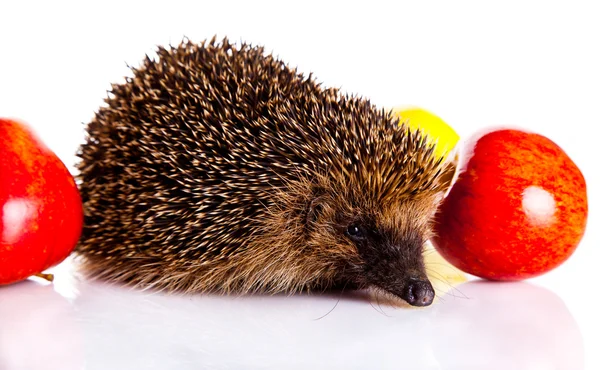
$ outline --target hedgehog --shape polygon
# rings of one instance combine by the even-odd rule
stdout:
[[[217,294],[286,293],[322,291],[339,287],[351,289],[372,289],[401,299],[414,306],[431,305],[435,295],[423,261],[424,243],[430,236],[432,219],[454,172],[454,164],[435,156],[433,146],[422,131],[414,130],[362,96],[344,94],[337,88],[326,88],[310,74],[303,74],[266,51],[263,46],[212,39],[197,44],[185,38],[179,45],[158,46],[154,57],[147,56],[124,82],[112,85],[104,104],[86,126],[86,137],[78,152],[78,183],[84,207],[84,226],[77,250],[83,271],[91,277],[140,288],[171,292]]]

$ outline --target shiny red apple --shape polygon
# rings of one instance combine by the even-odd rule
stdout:
[[[82,205],[78,190],[73,178],[58,157],[40,141],[30,129],[22,123],[0,118],[0,285],[13,283],[39,273],[63,261],[73,250],[80,236],[83,218]]]
[[[588,209],[585,179],[577,166],[559,146],[542,135],[510,129],[501,129],[489,132],[471,141],[464,149],[458,178],[440,207],[435,219],[433,243],[437,250],[451,263],[465,272],[491,280],[520,280],[540,275],[558,266],[571,256],[582,238],[586,226]]]

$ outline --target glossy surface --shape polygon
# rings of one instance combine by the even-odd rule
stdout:
[[[495,283],[470,281],[450,289],[441,284],[434,304],[427,308],[398,307],[383,299],[361,292],[351,292],[316,295],[233,297],[205,296],[169,296],[79,280],[71,271],[58,271],[55,285],[28,281],[0,288],[0,368],[8,370],[27,369],[124,369],[399,369],[487,369],[559,369],[584,370],[584,344],[579,326],[562,299],[550,290],[530,283]]]
[[[585,179],[579,169],[561,148],[543,136],[516,130],[498,130],[487,133],[466,146],[461,159],[465,161],[459,170],[458,179],[442,204],[436,218],[434,244],[443,256],[461,270],[474,275],[494,280],[521,280],[542,274],[562,264],[576,249],[584,233],[587,220],[587,195]]]
[[[82,222],[82,209],[78,191],[72,177],[58,157],[51,151],[22,123],[0,119],[0,284],[7,284],[24,279],[59,263],[65,259],[73,249],[80,235]]]

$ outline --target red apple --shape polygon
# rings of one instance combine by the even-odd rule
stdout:
[[[16,282],[43,271],[63,261],[73,250],[81,233],[83,216],[81,199],[73,178],[59,158],[38,139],[31,130],[21,123],[0,118],[0,285]]]
[[[577,166],[558,145],[542,135],[509,129],[502,129],[489,132],[475,140],[466,147],[458,178],[440,207],[435,220],[433,244],[448,261],[465,272],[492,280],[520,280],[540,275],[560,265],[574,252],[584,233],[588,211],[585,179]]]

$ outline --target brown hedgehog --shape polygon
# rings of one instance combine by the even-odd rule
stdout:
[[[85,226],[77,251],[87,272],[96,277],[146,288],[186,292],[248,293],[255,292],[291,292],[347,286],[357,288],[375,287],[417,306],[430,305],[435,294],[426,274],[423,259],[423,243],[429,237],[430,223],[455,168],[435,156],[425,138],[360,97],[343,95],[336,89],[328,89],[265,52],[263,48],[243,44],[236,47],[226,39],[219,43],[214,40],[199,45],[186,41],[176,47],[158,48],[156,59],[147,58],[123,84],[113,85],[109,96],[87,128],[88,138],[80,148],[79,183],[85,211]]]

